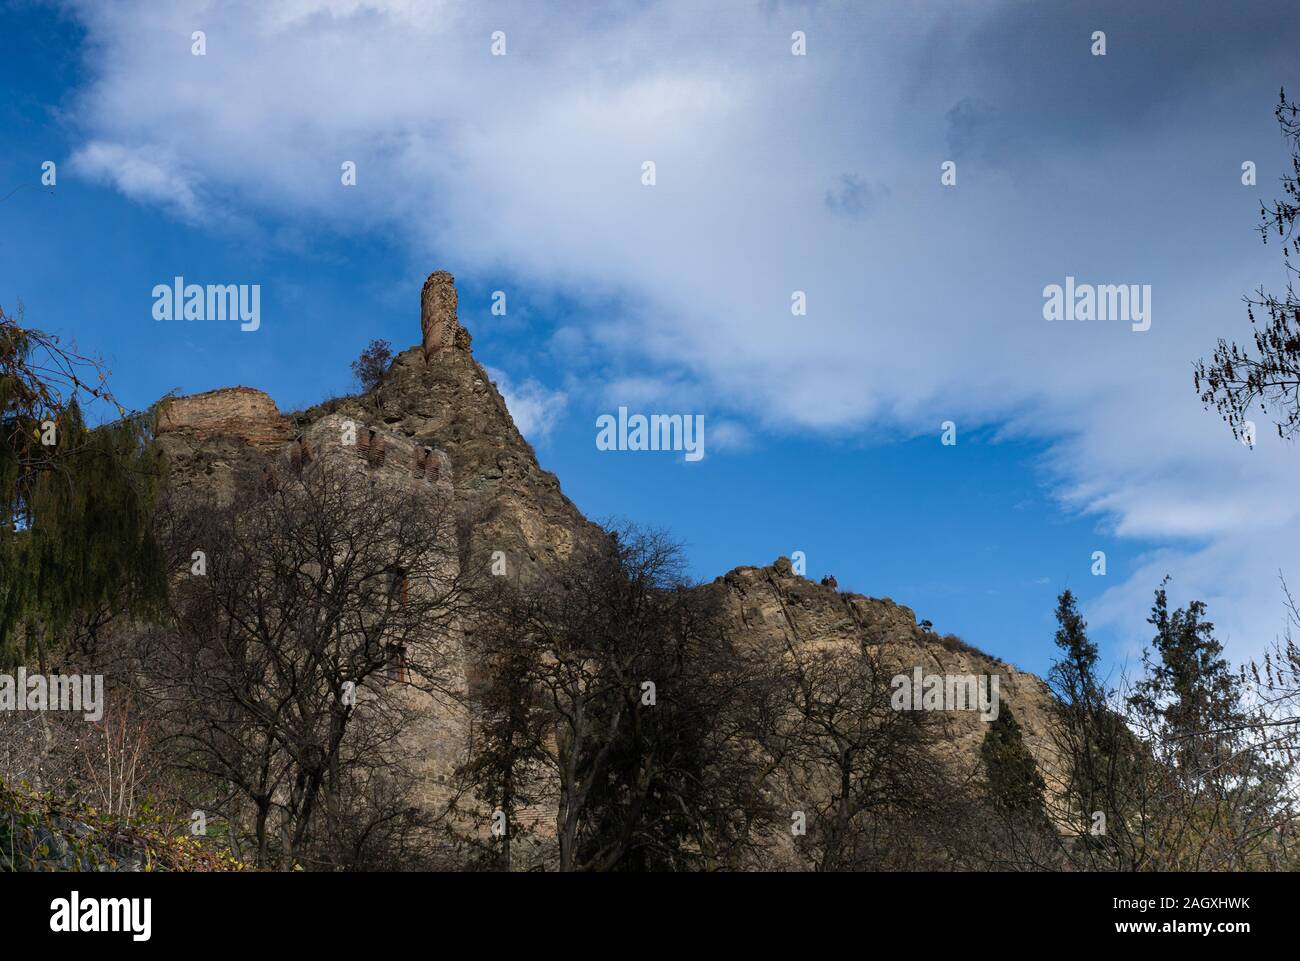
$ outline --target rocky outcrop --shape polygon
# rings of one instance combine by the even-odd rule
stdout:
[[[864,643],[878,650],[884,664],[904,675],[919,666],[924,674],[996,676],[1001,703],[1010,705],[1023,731],[1026,744],[1041,767],[1052,768],[1051,746],[1047,734],[1047,714],[1051,696],[1043,681],[949,636],[941,636],[919,627],[914,611],[887,598],[878,599],[825,587],[794,573],[790,561],[784,557],[767,567],[739,567],[713,582],[726,588],[728,631],[733,640],[773,652],[793,648],[853,647]],[[952,754],[976,760],[988,726],[976,712],[949,712]]]
[[[449,501],[454,497],[453,470],[447,454],[428,445],[418,444],[400,432],[359,421],[335,412],[312,422],[285,451],[291,466],[299,468],[306,464],[329,459],[348,464],[357,471],[393,487],[435,490]]]
[[[450,350],[469,351],[471,339],[469,333],[459,323],[457,316],[458,299],[453,276],[447,271],[436,271],[427,278],[421,294],[421,313],[422,349],[426,363],[439,353]]]
[[[160,417],[158,441],[171,461],[171,483],[229,495],[240,472],[261,471],[275,457],[299,466],[313,458],[333,457],[394,484],[432,486],[451,500],[476,555],[504,551],[509,574],[516,575],[565,559],[579,543],[600,533],[564,494],[555,475],[541,468],[531,445],[521,436],[500,393],[469,350],[470,338],[456,317],[457,298],[451,274],[440,271],[430,275],[421,292],[421,344],[399,353],[373,393],[337,399],[282,418],[267,395],[248,388],[233,388],[169,401]],[[733,642],[779,653],[794,647],[876,646],[901,673],[919,666],[925,674],[998,676],[1000,698],[1014,710],[1030,750],[1045,770],[1053,767],[1047,735],[1048,691],[1044,682],[951,637],[941,637],[920,627],[912,610],[891,601],[838,591],[833,584],[819,585],[794,573],[788,558],[766,567],[738,567],[714,582],[724,590],[728,632]],[[448,779],[467,737],[468,721],[462,712],[430,703],[428,727],[409,733],[421,743],[411,749],[425,759],[430,803],[444,801]],[[950,749],[954,757],[974,766],[987,726],[975,712],[952,716]],[[467,664],[459,683],[474,670]]]
[[[508,570],[527,569],[568,555],[579,538],[593,536],[596,530],[561,491],[557,477],[541,468],[531,446],[518,431],[502,397],[470,351],[470,335],[457,320],[457,295],[451,274],[441,270],[430,274],[421,293],[422,344],[397,355],[381,387],[375,393],[338,399],[283,418],[268,395],[243,386],[167,400],[159,414],[159,444],[170,460],[174,487],[202,488],[222,501],[230,496],[241,473],[257,472],[269,457],[286,452],[327,415],[336,415],[404,440],[412,451],[432,449],[449,462],[458,509],[474,533],[476,549],[505,552]]]
[[[224,503],[229,502],[241,477],[257,475],[268,458],[285,449],[294,435],[293,425],[281,415],[272,399],[262,391],[244,387],[233,387],[185,397],[167,398],[160,407],[156,430],[158,447],[167,459],[169,484],[173,491],[190,492]]]
[[[443,451],[450,460],[458,506],[473,528],[477,550],[505,552],[509,571],[526,570],[567,556],[580,538],[595,536],[596,529],[563,493],[556,475],[541,468],[531,445],[519,432],[499,391],[468,349],[468,332],[462,346],[454,316],[455,292],[444,290],[451,276],[441,271],[430,276],[422,296],[422,322],[426,335],[425,345],[405,350],[395,358],[380,388],[372,394],[343,398],[290,416],[299,433],[327,414],[339,414],[410,439],[414,445]],[[431,331],[437,344],[438,331],[449,332],[454,344],[428,351]]]
[[[188,434],[201,441],[223,436],[238,439],[258,449],[276,448],[292,437],[291,426],[280,414],[273,400],[262,391],[246,387],[231,387],[185,397],[172,398],[165,402],[160,410],[157,428],[158,434],[179,433]]]

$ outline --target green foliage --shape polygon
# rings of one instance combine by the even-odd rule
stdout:
[[[1293,822],[1294,766],[1285,743],[1277,743],[1259,711],[1245,707],[1241,678],[1230,669],[1201,601],[1172,611],[1163,585],[1157,590],[1149,621],[1156,633],[1142,659],[1143,673],[1122,698],[1096,678],[1097,651],[1068,591],[1059,599],[1057,643],[1063,653],[1049,675],[1055,702],[1052,735],[1066,774],[1053,820],[1067,828],[1069,856],[1076,867],[1106,870],[1242,870],[1287,864],[1289,825]]]
[[[24,327],[0,312],[0,668],[46,653],[49,640],[60,637],[75,617],[102,618],[125,612],[148,615],[166,598],[162,556],[150,530],[150,517],[162,475],[162,463],[152,444],[153,417],[149,413],[130,416],[119,406],[120,419],[92,430],[84,421],[79,397],[112,401],[105,387],[88,385],[85,366],[98,373],[98,367],[62,349],[55,338]]]
[[[1020,820],[1040,825],[1047,823],[1044,804],[1045,785],[1034,760],[1024,743],[1020,726],[1010,706],[1003,702],[995,720],[990,723],[981,747],[981,753],[989,785],[990,796],[997,810]]]
[[[1161,777],[1159,797],[1179,800],[1168,819],[1180,825],[1175,841],[1162,843],[1159,854],[1165,865],[1177,869],[1203,870],[1208,866],[1237,870],[1276,865],[1285,852],[1279,828],[1293,818],[1294,761],[1289,747],[1274,742],[1259,707],[1248,707],[1243,698],[1243,679],[1228,666],[1202,601],[1171,611],[1163,584],[1156,592],[1149,622],[1157,631],[1144,658],[1144,676],[1128,700],[1130,725],[1149,743]]]
[[[1087,705],[1095,703],[1101,693],[1095,673],[1099,649],[1087,638],[1086,625],[1078,611],[1076,601],[1071,591],[1067,590],[1060,595],[1056,612],[1058,627],[1054,640],[1063,655],[1054,673],[1071,700]]]
[[[182,825],[170,824],[143,805],[141,815],[128,818],[107,815],[89,806],[63,798],[12,788],[0,780],[0,872],[31,872],[117,870],[208,872],[215,871],[238,871],[247,869],[215,837],[197,838],[188,834]]]
[[[1114,773],[1115,741],[1120,720],[1107,709],[1107,690],[1097,676],[1098,648],[1087,637],[1087,626],[1080,614],[1073,593],[1066,589],[1059,597],[1055,614],[1058,625],[1054,640],[1061,653],[1048,674],[1049,684],[1055,697],[1056,728],[1063,754],[1072,764],[1068,782],[1068,792],[1078,804],[1081,812],[1096,810],[1096,797],[1103,792],[1105,783]]]
[[[1213,633],[1213,624],[1205,619],[1206,607],[1202,601],[1192,601],[1187,608],[1170,612],[1163,584],[1156,592],[1149,623],[1157,629],[1150,650],[1144,653],[1145,677],[1128,700],[1141,714],[1160,724],[1169,737],[1191,740],[1217,727],[1236,726],[1244,721],[1234,676]]]
[[[1122,866],[1121,850],[1131,850],[1126,832],[1127,817],[1135,805],[1138,754],[1136,740],[1109,703],[1110,691],[1097,675],[1098,649],[1087,637],[1087,625],[1079,613],[1074,595],[1068,590],[1059,595],[1056,613],[1058,626],[1054,640],[1061,654],[1049,672],[1048,682],[1054,697],[1051,729],[1055,752],[1066,768],[1055,819],[1076,835],[1076,854],[1091,867],[1109,869]],[[1098,811],[1110,822],[1109,835],[1097,835],[1090,832]]]

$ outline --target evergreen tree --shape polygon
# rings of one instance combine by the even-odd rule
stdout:
[[[1087,625],[1078,611],[1076,599],[1070,590],[1065,590],[1059,597],[1055,614],[1058,625],[1054,640],[1061,654],[1048,673],[1048,683],[1054,695],[1055,729],[1058,748],[1069,765],[1066,796],[1079,809],[1070,815],[1071,822],[1098,809],[1098,798],[1104,791],[1108,772],[1108,745],[1103,744],[1114,725],[1106,707],[1106,693],[1104,685],[1097,677],[1098,648],[1087,636]]]
[[[35,656],[44,672],[55,640],[68,640],[72,632],[80,644],[92,645],[98,630],[113,616],[126,611],[145,613],[154,610],[167,594],[161,554],[150,529],[150,517],[163,469],[152,443],[152,415],[128,416],[107,390],[101,366],[60,346],[57,338],[26,327],[0,309],[0,666],[13,665]],[[83,420],[81,400],[107,401],[121,419],[93,430]]]
[[[1001,813],[1028,824],[1042,825],[1047,822],[1044,797],[1045,785],[1034,760],[1024,743],[1021,728],[1010,706],[1003,703],[996,718],[990,723],[981,747],[981,753],[989,786],[990,797],[996,809]]]
[[[1146,772],[1147,850],[1161,867],[1185,870],[1242,870],[1268,863],[1278,855],[1278,827],[1290,819],[1295,765],[1288,751],[1273,744],[1266,717],[1243,702],[1240,677],[1231,670],[1201,601],[1170,611],[1164,583],[1156,592],[1149,622],[1157,632],[1143,658],[1144,676],[1127,699],[1129,727],[1141,738],[1151,762]],[[1164,826],[1158,834],[1151,826]]]
[[[1214,729],[1240,725],[1245,720],[1239,704],[1235,678],[1227,662],[1222,656],[1222,646],[1214,636],[1212,623],[1205,620],[1206,604],[1194,600],[1185,608],[1170,612],[1165,587],[1158,588],[1148,622],[1157,629],[1150,650],[1144,653],[1145,677],[1129,701],[1144,714],[1159,722],[1171,738],[1185,739],[1190,743]]]
[[[1063,657],[1053,666],[1050,676],[1056,693],[1066,703],[1081,708],[1092,708],[1104,700],[1104,691],[1096,676],[1098,649],[1087,637],[1086,624],[1079,613],[1073,593],[1067,589],[1059,596],[1056,617],[1058,625],[1054,640]]]
[[[1087,626],[1079,612],[1074,595],[1067,589],[1057,598],[1055,643],[1061,653],[1047,676],[1053,696],[1051,731],[1056,754],[1064,769],[1055,821],[1073,827],[1074,855],[1092,867],[1115,868],[1131,863],[1134,847],[1126,830],[1126,813],[1132,805],[1130,797],[1134,775],[1132,738],[1124,728],[1123,719],[1108,705],[1109,691],[1097,675],[1098,647],[1087,637]]]
[[[1241,702],[1237,678],[1222,655],[1222,646],[1214,635],[1214,625],[1206,619],[1206,604],[1193,600],[1187,607],[1170,611],[1165,587],[1168,577],[1156,592],[1149,622],[1157,631],[1142,659],[1146,673],[1127,700],[1139,730],[1158,743],[1161,755],[1176,772],[1186,789],[1209,792],[1223,798],[1234,791],[1244,763],[1249,760],[1244,739],[1251,722]]]

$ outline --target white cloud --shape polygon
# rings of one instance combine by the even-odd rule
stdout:
[[[200,217],[200,202],[190,181],[177,167],[169,149],[146,144],[131,146],[100,141],[92,141],[77,149],[69,163],[74,172],[91,180],[108,183],[133,200],[158,204],[169,209],[186,222],[196,222]]]
[[[634,412],[684,413],[688,411],[694,413],[700,412],[691,402],[690,394],[699,390],[693,385],[685,383],[679,378],[663,379],[647,376],[626,376],[611,379],[604,384],[603,392],[606,402],[611,406],[626,406]]]
[[[1168,570],[1187,591],[1213,597],[1238,637],[1267,640],[1278,609],[1275,569],[1300,570],[1297,450],[1273,442],[1246,453],[1195,400],[1189,364],[1241,320],[1240,297],[1277,266],[1250,234],[1251,203],[1234,180],[1242,145],[1218,131],[1207,149],[1188,151],[1184,103],[1090,134],[1079,101],[1033,112],[1036,85],[992,75],[980,52],[1012,4],[701,5],[691,0],[572,9],[563,19],[534,3],[258,2],[158,4],[140,1],[75,7],[89,31],[92,83],[76,110],[88,142],[75,156],[84,171],[193,220],[207,215],[202,196],[234,197],[249,214],[292,216],[344,230],[392,226],[457,274],[508,269],[518,286],[623,304],[620,314],[571,319],[551,346],[633,358],[656,373],[623,385],[673,392],[674,408],[714,401],[757,428],[847,431],[882,424],[904,432],[935,432],[943,419],[1049,441],[1049,480],[1064,506],[1095,514],[1114,536],[1166,539],[1170,546],[1097,606],[1097,620],[1139,625],[1151,586]],[[1153,284],[1153,328],[1142,335],[1119,323],[1045,323],[1040,291],[1069,274],[1088,282]],[[543,437],[564,408],[564,396],[530,380],[514,388],[496,373],[521,431]],[[1104,71],[1110,65],[1045,52],[1070,90],[1070,70]],[[939,163],[961,147],[958,188],[939,186]],[[342,160],[358,162],[357,194],[344,198],[337,176]],[[1261,99],[1253,146],[1277,143]],[[791,57],[788,34],[797,27],[809,35],[808,57]],[[190,57],[189,33],[207,30],[208,56]],[[490,56],[490,33],[507,31],[509,55]],[[793,290],[807,291],[808,316],[790,315]],[[658,186],[641,186],[642,161],[657,163]],[[1041,137],[1014,127],[1015,118],[1051,126]],[[1234,68],[1234,96],[1255,82]],[[1215,117],[1243,115],[1236,102]]]
[[[715,450],[732,451],[743,451],[751,449],[753,445],[753,439],[751,434],[744,425],[731,420],[723,420],[708,422],[708,436],[710,447]]]
[[[567,394],[562,391],[548,389],[534,378],[530,378],[518,385],[513,384],[507,373],[488,366],[487,371],[504,399],[517,428],[528,440],[537,441],[545,438],[555,426],[567,405]]]

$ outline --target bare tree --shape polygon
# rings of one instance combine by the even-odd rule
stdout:
[[[680,549],[658,534],[624,530],[578,551],[558,568],[502,590],[475,635],[488,670],[477,702],[484,718],[476,757],[463,771],[481,795],[511,814],[511,832],[523,807],[552,805],[560,870],[679,870],[733,864],[753,842],[754,826],[765,818],[757,754],[742,736],[744,712],[755,680],[743,655],[728,648],[717,625],[717,597],[706,589],[689,589],[682,578]]]
[[[1274,234],[1281,245],[1288,282],[1283,294],[1270,294],[1261,286],[1254,296],[1246,296],[1248,318],[1253,327],[1253,349],[1221,338],[1211,360],[1197,362],[1193,380],[1205,407],[1214,407],[1239,439],[1251,440],[1247,416],[1255,405],[1273,416],[1279,437],[1292,438],[1300,428],[1300,301],[1295,290],[1293,278],[1300,270],[1293,262],[1296,251],[1296,225],[1300,210],[1300,105],[1287,99],[1283,89],[1274,112],[1291,153],[1291,170],[1281,178],[1283,197],[1274,201],[1271,207],[1261,204],[1258,230],[1265,244]],[[1257,310],[1268,319],[1256,317]]]
[[[181,575],[173,586],[174,627],[151,631],[140,652],[150,675],[146,686],[172,734],[173,757],[181,768],[206,775],[227,788],[215,800],[238,826],[248,811],[257,865],[291,866],[307,856],[309,843],[351,846],[409,815],[410,801],[388,803],[359,816],[357,789],[387,799],[413,778],[404,761],[403,733],[434,698],[451,710],[458,695],[453,668],[460,619],[468,612],[475,573],[458,565],[451,504],[430,487],[408,490],[369,482],[365,474],[327,461],[299,471],[277,468],[256,484],[245,484],[228,507],[209,504],[172,505],[163,525],[205,555],[206,571]]]
[[[372,340],[356,361],[352,362],[351,367],[355,378],[366,393],[373,393],[382,383],[392,360],[391,344],[385,340]]]
[[[896,710],[892,703],[894,672],[886,668],[876,647],[863,643],[851,648],[789,649],[784,667],[790,681],[778,689],[782,704],[775,738],[781,743],[782,769],[788,780],[790,803],[803,813],[808,835],[797,842],[818,871],[878,869],[891,866],[890,859],[910,836],[914,839],[931,816],[939,812],[957,788],[938,750],[946,729],[942,712]]]

